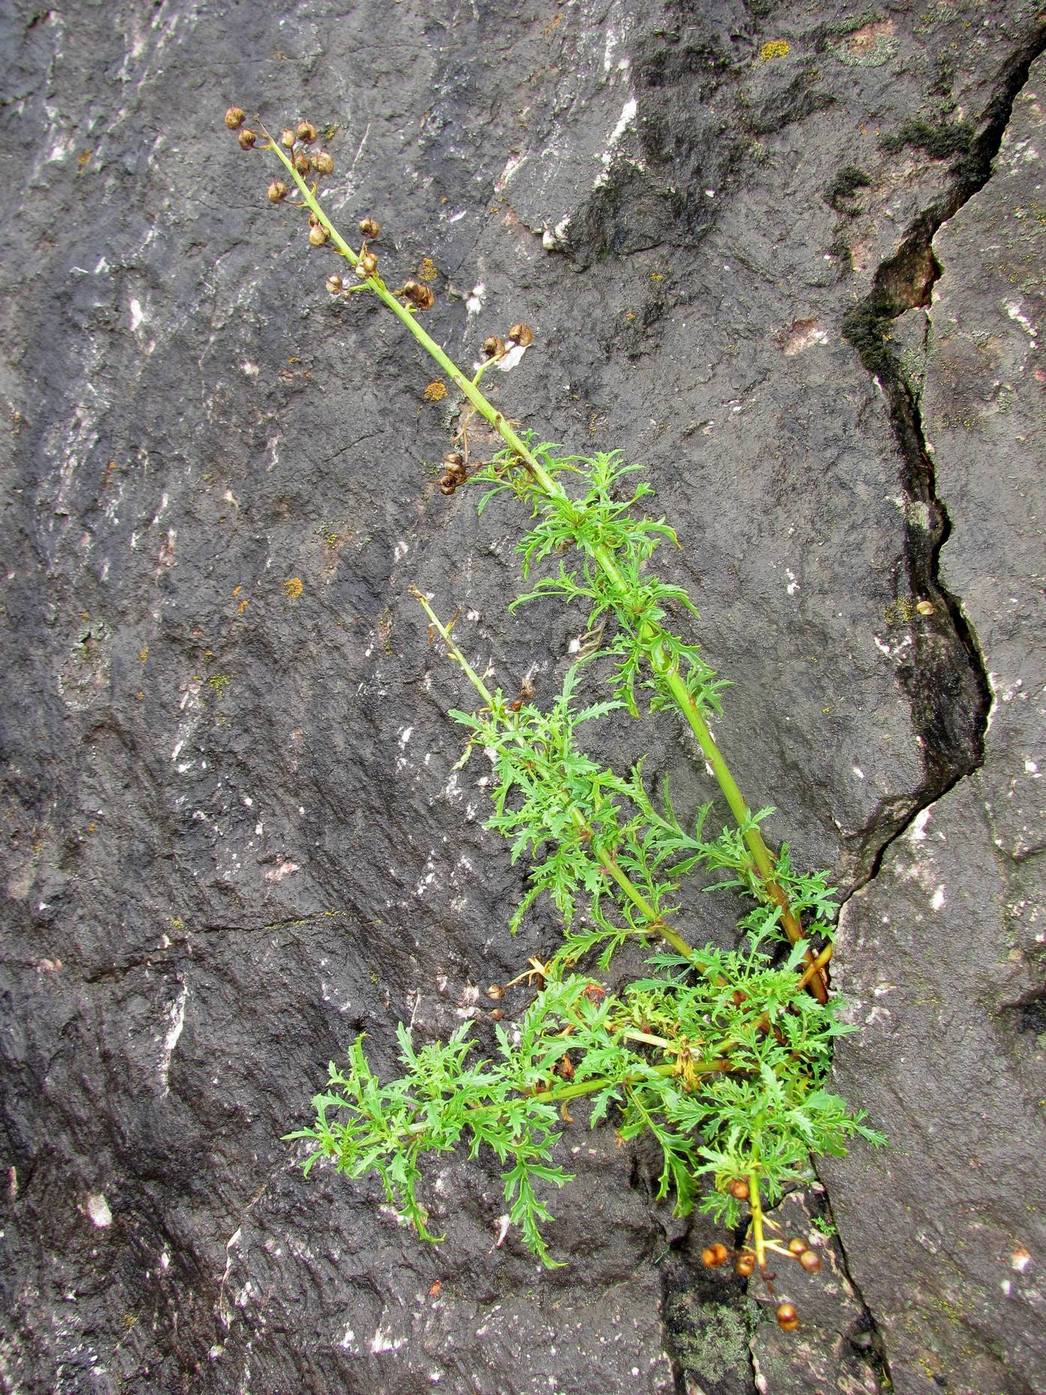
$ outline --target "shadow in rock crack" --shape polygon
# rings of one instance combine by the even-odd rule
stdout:
[[[918,386],[908,374],[895,334],[896,322],[907,312],[928,306],[941,271],[932,244],[938,230],[987,184],[1018,94],[1027,81],[1032,64],[1046,48],[1041,28],[1003,71],[996,96],[979,123],[980,132],[955,167],[952,189],[915,219],[895,254],[878,267],[870,293],[846,315],[842,331],[882,390],[888,408],[909,509],[903,566],[908,591],[922,601],[911,629],[912,643],[897,672],[911,703],[913,725],[924,746],[925,782],[913,795],[886,802],[864,833],[855,876],[842,905],[877,876],[888,848],[908,830],[917,816],[982,764],[992,693],[976,634],[966,620],[961,601],[941,584],[939,559],[952,527],[945,504],[938,494],[934,463],[923,429]],[[892,1388],[883,1334],[855,1281],[843,1245],[836,1239],[844,1273],[866,1319],[851,1341],[875,1373],[882,1388]],[[1043,1021],[1043,1002],[1038,998],[1012,1005],[1023,1027]],[[830,1219],[830,1205],[826,1191],[822,1203]]]
[[[979,133],[955,167],[953,187],[915,219],[895,253],[878,267],[869,294],[844,316],[843,332],[884,394],[897,447],[908,517],[903,562],[906,590],[920,599],[910,627],[911,643],[897,673],[910,701],[913,725],[923,747],[925,771],[923,786],[911,795],[884,803],[862,838],[855,877],[845,900],[875,877],[890,844],[906,830],[917,815],[980,766],[992,693],[976,636],[967,622],[960,602],[941,583],[939,561],[951,527],[946,506],[937,493],[935,467],[923,430],[918,388],[910,378],[893,336],[896,322],[908,311],[928,306],[941,269],[932,250],[935,235],[989,179],[1017,95],[1026,82],[1032,64],[1046,46],[1040,29],[1003,70],[996,96],[982,116]]]

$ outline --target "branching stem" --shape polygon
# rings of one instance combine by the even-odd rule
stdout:
[[[664,651],[661,628],[647,621],[641,626],[639,636],[648,653],[651,666],[665,684],[696,739],[740,828],[766,893],[780,909],[782,927],[792,944],[804,938],[802,926],[790,907],[786,893],[775,878],[774,859],[757,826],[751,820],[751,812],[707,724],[691,696],[676,663]],[[416,315],[391,292],[379,275],[373,275],[363,283],[383,302],[478,412],[499,435],[527,469],[538,489],[550,499],[568,500],[565,490],[548,472],[503,415],[417,321]],[[269,136],[269,147],[280,159],[314,217],[326,231],[335,250],[355,268],[360,258],[336,230],[311,188],[279,143]],[[616,589],[623,592],[627,587],[608,548],[596,545],[590,554]],[[811,993],[822,1003],[828,1000],[823,966],[815,965],[813,953],[807,950],[808,982]]]

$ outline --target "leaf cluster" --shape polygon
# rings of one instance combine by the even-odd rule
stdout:
[[[418,1194],[424,1156],[463,1147],[471,1158],[488,1148],[501,1165],[506,1206],[526,1245],[548,1266],[555,1264],[540,1227],[552,1217],[541,1192],[573,1180],[553,1156],[572,1101],[591,1098],[590,1127],[610,1118],[623,1141],[649,1133],[663,1157],[657,1198],[671,1197],[678,1216],[693,1210],[704,1178],[717,1183],[700,1204],[728,1224],[737,1224],[739,1203],[723,1188],[732,1179],[758,1173],[766,1199],[773,1204],[790,1184],[808,1177],[808,1152],[841,1153],[853,1134],[876,1137],[822,1082],[834,1036],[848,1029],[796,987],[794,964],[775,967],[762,951],[701,951],[692,962],[677,956],[659,956],[660,974],[633,982],[615,995],[586,975],[570,974],[548,981],[512,1031],[497,1023],[493,1055],[477,1059],[467,1024],[445,1041],[416,1046],[405,1026],[398,1027],[400,1077],[381,1084],[358,1039],[350,1051],[348,1071],[331,1064],[327,1090],[314,1098],[315,1122],[290,1136],[312,1145],[304,1167],[325,1156],[347,1177],[378,1176],[387,1202],[427,1240],[437,1240]]]
[[[646,566],[658,547],[666,541],[678,546],[677,534],[662,518],[647,517],[636,507],[654,491],[647,481],[621,483],[641,467],[624,463],[620,452],[600,452],[591,457],[563,456],[555,445],[526,438],[530,450],[557,484],[565,478],[582,489],[578,496],[543,491],[512,450],[499,451],[473,480],[490,486],[479,502],[480,513],[495,496],[506,491],[529,505],[534,524],[518,544],[524,579],[539,562],[573,552],[582,554],[577,562],[560,561],[557,573],[540,579],[509,608],[554,596],[583,603],[587,611],[587,631],[598,635],[609,617],[616,621],[616,633],[602,651],[616,660],[610,686],[632,715],[638,715],[637,686],[650,690],[650,710],[673,706],[676,700],[665,687],[664,674],[669,667],[679,672],[694,703],[707,713],[720,713],[720,693],[727,685],[705,661],[696,642],[682,639],[663,624],[676,609],[699,615],[686,590],[651,573]]]

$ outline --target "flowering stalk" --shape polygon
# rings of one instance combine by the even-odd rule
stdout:
[[[360,278],[358,289],[370,290],[390,310],[497,434],[530,475],[534,489],[552,503],[569,510],[570,497],[542,461],[496,407],[419,324],[415,312],[392,293],[374,266],[374,270],[344,239],[326,213],[292,155],[263,129],[265,143],[261,148],[276,155],[295,184],[322,238],[349,264]],[[692,731],[744,838],[755,870],[770,901],[778,908],[782,928],[793,945],[807,938],[776,872],[775,860],[697,702],[672,655],[674,638],[659,623],[644,619],[638,627],[637,638],[656,677]],[[591,546],[591,557],[619,597],[629,590],[612,553],[603,542]],[[808,987],[820,1003],[828,1001],[824,964],[815,966],[813,952],[807,949]]]

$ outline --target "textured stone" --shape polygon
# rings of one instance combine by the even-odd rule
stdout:
[[[1046,1080],[1042,1011],[1043,949],[1042,687],[1046,664],[1041,619],[1044,430],[1038,340],[1043,328],[1043,209],[1044,65],[1040,59],[1019,95],[990,180],[936,235],[933,248],[942,268],[931,308],[922,407],[924,427],[951,527],[941,552],[941,574],[976,638],[993,691],[982,764],[918,817],[906,835],[888,850],[878,876],[849,903],[844,914],[839,980],[854,991],[853,1017],[863,1030],[837,1053],[839,1086],[858,1090],[890,1134],[891,1148],[874,1159],[862,1153],[826,1169],[853,1274],[883,1330],[898,1392],[1033,1392],[1046,1377],[1043,1208],[1046,1201],[1041,1103]]]
[[[495,1250],[501,1194],[490,1165],[449,1163],[429,1193],[447,1243],[427,1250],[380,1210],[378,1193],[319,1171],[306,1183],[281,1135],[304,1118],[327,1063],[362,1029],[381,1068],[392,1068],[395,1020],[436,1035],[479,1013],[479,992],[555,942],[550,918],[538,914],[513,944],[503,926],[522,875],[480,829],[484,795],[443,712],[467,699],[404,591],[412,581],[433,593],[480,664],[493,657],[506,687],[534,669],[539,698],[553,690],[580,622],[564,613],[506,615],[520,518],[435,489],[451,416],[421,396],[433,372],[374,307],[333,304],[293,212],[266,204],[264,157],[240,154],[220,120],[232,100],[276,125],[299,114],[336,125],[331,209],[348,229],[363,212],[382,219],[386,263],[408,275],[427,254],[439,269],[430,330],[465,363],[489,332],[526,318],[539,342],[496,388],[504,411],[573,448],[616,447],[645,462],[685,545],[668,563],[697,594],[708,657],[736,682],[718,733],[752,804],[779,803],[771,834],[852,884],[906,817],[941,788],[903,673],[915,631],[906,559],[913,500],[883,396],[841,330],[906,235],[962,183],[961,159],[880,140],[940,111],[986,137],[1038,38],[1033,5],[888,6],[876,26],[842,5],[562,3],[253,7],[73,3],[48,10],[16,0],[0,16],[5,59],[0,158],[7,190],[2,316],[4,620],[2,1062],[5,1166],[2,1379],[10,1391],[246,1392],[420,1390],[634,1395],[679,1387],[659,1300],[701,1292],[689,1237],[650,1202],[641,1158],[578,1132],[574,1186],[556,1198],[552,1244],[572,1266],[544,1275],[512,1237]],[[927,1319],[872,1200],[893,1184],[904,1148],[832,1173],[843,1244],[871,1311]],[[1023,676],[1021,641],[997,635],[978,565],[962,555],[942,417],[968,387],[962,372],[929,429],[954,528],[941,562],[970,626],[988,625],[1008,684]],[[997,1111],[1020,1103],[1030,1004],[1012,1008],[982,1068]],[[1032,895],[1030,856],[1002,873],[974,844],[966,887],[972,921]],[[681,735],[666,718],[640,738],[687,802],[709,794]],[[913,1091],[936,1093],[940,1031],[911,993]],[[879,981],[879,962],[851,928],[836,971],[864,1004]],[[954,993],[954,935],[909,979],[937,1002]],[[1023,784],[1009,805],[999,786],[980,797],[1009,849],[1026,822]],[[969,656],[948,615],[935,622],[961,698]],[[722,906],[694,896],[691,933],[729,936]],[[1002,686],[989,737],[1027,745]],[[853,1097],[884,1107],[857,1056],[841,1067]],[[851,1379],[848,1307],[823,1344]],[[1023,1354],[1031,1333],[1015,1305],[999,1340]],[[1028,996],[1028,963],[1005,961],[1008,1002]],[[830,200],[841,171],[856,164],[868,178],[850,200]],[[885,1327],[901,1371],[918,1340]],[[1026,523],[1009,483],[986,498]],[[958,1354],[947,1346],[938,1370],[959,1390]],[[978,1148],[982,1119],[970,1101],[961,1122]],[[975,517],[987,512],[973,473],[963,488]],[[626,751],[635,734],[613,730],[606,749]]]

